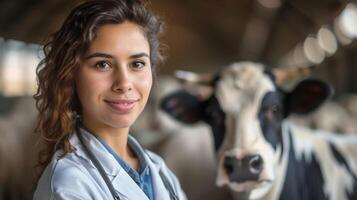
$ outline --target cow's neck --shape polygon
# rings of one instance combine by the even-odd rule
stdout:
[[[357,193],[356,175],[352,172],[346,161],[349,160],[355,159],[355,154],[343,154],[347,148],[353,149],[348,145],[355,145],[357,141],[356,137],[345,137],[341,138],[335,135],[324,133],[320,131],[313,131],[309,129],[296,126],[291,126],[290,139],[290,151],[288,169],[285,183],[281,195],[281,199],[289,198],[289,200],[295,200],[289,197],[295,196],[296,199],[356,199]]]
[[[294,130],[288,121],[282,122],[282,133],[284,144],[284,149],[280,163],[278,167],[277,177],[272,190],[267,199],[287,199],[291,200],[310,199],[309,191],[314,184],[310,185],[306,185],[315,181],[307,181],[306,179],[312,178],[318,181],[320,171],[319,166],[315,164],[311,164],[311,167],[307,167],[304,159],[297,158],[297,151],[294,140],[299,139],[294,137]],[[315,197],[322,200],[325,198],[321,191],[314,191],[314,193],[321,194]],[[306,177],[307,171],[310,173],[311,177]]]
[[[275,179],[273,183],[273,185],[270,191],[263,199],[266,200],[274,200],[279,199],[281,193],[283,189],[283,184],[285,181],[286,174],[288,169],[289,155],[290,149],[289,130],[289,126],[283,122],[282,125],[282,137],[283,145],[281,146],[285,147],[282,150],[280,159],[275,168]]]

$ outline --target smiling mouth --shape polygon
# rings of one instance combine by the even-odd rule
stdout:
[[[130,112],[134,107],[138,100],[115,100],[111,101],[107,100],[104,100],[109,106],[117,112],[118,112],[122,114]]]

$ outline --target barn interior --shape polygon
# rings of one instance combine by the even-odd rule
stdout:
[[[156,121],[151,119],[158,114],[157,105],[164,93],[182,87],[173,77],[175,70],[186,70],[203,73],[214,73],[233,62],[246,61],[261,62],[269,69],[317,66],[310,76],[330,82],[336,93],[325,107],[307,116],[294,118],[296,122],[316,128],[321,128],[336,132],[357,132],[357,60],[357,2],[352,0],[222,0],[150,0],[149,5],[152,10],[164,19],[165,24],[161,40],[164,45],[165,62],[159,66],[157,90],[154,89],[152,98],[145,112],[133,129],[138,138],[148,147],[158,152],[178,176],[189,199],[228,199],[232,198],[226,188],[216,189],[214,181],[214,153],[207,127],[184,127],[161,116]],[[53,32],[59,28],[71,10],[83,0],[0,0],[0,180],[0,199],[31,199],[31,174],[32,166],[36,161],[36,137],[33,133],[37,113],[32,95],[36,92],[36,68],[43,56],[41,49]],[[192,162],[192,166],[180,167],[188,154],[204,162],[196,163]],[[202,131],[204,138],[191,134]],[[179,148],[184,142],[189,148],[183,150]],[[207,148],[203,156],[196,151]],[[178,150],[187,154],[173,156]],[[177,136],[177,132],[186,132]],[[154,133],[161,131],[162,135]]]

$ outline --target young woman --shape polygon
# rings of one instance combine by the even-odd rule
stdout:
[[[34,196],[35,200],[50,199],[96,199],[115,199],[152,200],[187,199],[177,179],[158,155],[143,149],[140,145],[129,133],[129,129],[143,110],[148,99],[155,75],[155,69],[161,57],[158,36],[161,26],[161,21],[147,9],[144,2],[139,0],[94,0],[83,3],[74,9],[44,49],[45,57],[40,64],[37,71],[39,87],[35,97],[39,114],[39,118],[36,130],[44,144],[44,148],[40,153],[39,168],[40,176]]]

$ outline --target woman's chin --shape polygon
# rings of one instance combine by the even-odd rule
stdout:
[[[135,120],[126,120],[120,119],[122,120],[108,120],[104,123],[108,126],[115,129],[121,129],[130,128],[132,125],[134,121]]]
[[[113,128],[128,128],[133,125],[137,117],[132,115],[110,115],[103,118],[102,123],[104,123]]]

